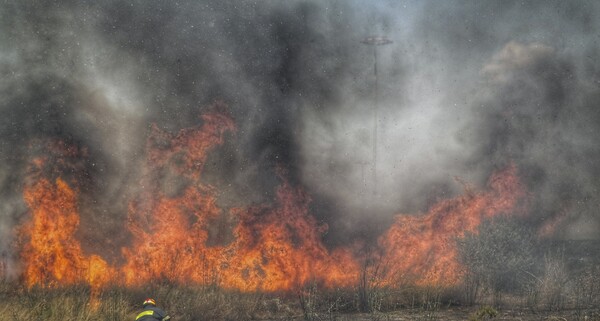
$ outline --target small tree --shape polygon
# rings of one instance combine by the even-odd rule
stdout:
[[[521,283],[519,277],[529,275],[534,264],[534,240],[532,232],[525,226],[507,217],[499,217],[494,219],[484,221],[480,226],[477,233],[466,233],[464,237],[458,240],[459,260],[467,270],[467,278],[471,286],[480,285],[494,294],[494,300],[499,300],[501,293],[519,290]]]

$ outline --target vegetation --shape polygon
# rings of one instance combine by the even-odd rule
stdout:
[[[483,306],[480,308],[474,313],[470,316],[469,321],[479,321],[488,320],[496,317],[498,314],[497,310],[489,306]]]
[[[459,288],[420,287],[407,285],[402,288],[377,288],[378,301],[373,311],[360,314],[359,289],[321,289],[317,283],[310,284],[294,293],[242,293],[234,291],[227,291],[213,287],[199,287],[177,286],[170,284],[157,284],[135,289],[116,288],[106,289],[101,294],[93,295],[88,287],[78,286],[57,289],[25,288],[6,282],[0,284],[0,313],[2,320],[13,321],[39,320],[58,321],[70,320],[87,321],[134,320],[141,308],[140,303],[150,295],[171,315],[174,321],[235,320],[449,320],[487,320],[501,316],[502,308],[485,305],[476,309],[469,309],[457,305],[460,294]],[[525,304],[521,309],[530,314],[535,313],[535,318],[527,318],[520,314],[518,318],[506,318],[506,312],[502,320],[539,320],[541,315],[572,320],[600,320],[598,279],[592,285],[589,278],[598,278],[598,274],[581,274],[588,287],[583,289],[566,287],[561,291],[561,311],[556,311],[549,303],[556,299],[551,292],[549,298],[544,291],[539,293],[538,310],[534,311]],[[449,311],[459,311],[449,316]],[[568,310],[568,315],[560,314]]]
[[[486,221],[481,224],[477,233],[467,233],[464,238],[458,241],[459,260],[465,268],[465,302],[472,304],[476,302],[479,296],[486,295],[491,295],[494,304],[499,304],[503,293],[518,293],[523,291],[526,286],[537,273],[534,269],[536,261],[535,245],[533,234],[525,226],[506,217],[500,217],[495,219]]]
[[[329,289],[316,282],[310,282],[292,292],[280,293],[246,293],[221,289],[217,286],[186,286],[160,282],[139,288],[127,288],[115,286],[94,294],[87,285],[57,288],[26,288],[17,283],[0,281],[0,313],[2,320],[13,321],[37,320],[58,321],[70,320],[87,321],[134,320],[141,308],[140,304],[147,297],[152,297],[177,321],[228,320],[427,320],[486,320],[496,318],[504,320],[600,320],[600,263],[595,255],[573,260],[572,251],[552,244],[545,250],[533,250],[543,248],[524,226],[504,218],[482,223],[477,233],[469,233],[459,240],[459,260],[465,268],[462,283],[454,286],[419,286],[406,277],[394,284],[382,281],[379,276],[376,262],[366,263],[362,277],[354,288]],[[594,253],[585,248],[584,253]],[[524,313],[535,317],[528,318]]]
[[[560,311],[568,309],[583,311],[600,305],[600,259],[597,254],[597,247],[584,248],[583,253],[575,253],[575,247],[567,250],[561,245],[548,240],[539,241],[525,225],[507,217],[500,217],[482,223],[476,233],[468,233],[458,241],[459,261],[465,268],[461,288],[463,304],[470,305],[481,303],[490,304],[495,307],[523,307],[533,311]],[[485,316],[474,314],[475,319]]]
[[[0,304],[0,312],[3,316],[2,320],[20,321],[39,320],[68,320],[89,321],[134,320],[141,309],[141,303],[148,295],[156,298],[160,306],[174,316],[173,320],[245,320],[256,319],[274,313],[285,315],[285,311],[276,300],[269,300],[259,294],[246,294],[222,291],[216,289],[179,287],[169,285],[155,286],[150,286],[146,288],[134,289],[115,288],[106,290],[95,297],[90,293],[89,288],[83,286],[57,289],[44,289],[38,288],[26,289],[4,285],[2,295],[3,300]]]

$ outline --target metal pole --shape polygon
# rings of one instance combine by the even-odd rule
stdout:
[[[378,129],[378,104],[379,106],[378,99],[378,85],[377,62],[377,45],[374,46],[374,65],[375,87],[375,95],[374,99],[375,103],[374,109],[373,142],[373,195],[377,196],[378,192],[377,187],[378,183],[377,176],[377,165]]]
[[[365,38],[361,41],[363,44],[370,45],[374,47],[374,70],[375,82],[374,105],[373,133],[373,144],[372,142],[373,150],[373,162],[372,166],[373,182],[373,195],[376,197],[378,194],[377,164],[378,138],[378,118],[379,120],[378,111],[379,106],[378,97],[378,72],[377,65],[378,61],[377,52],[377,47],[383,45],[391,44],[393,42],[385,37],[375,36]]]

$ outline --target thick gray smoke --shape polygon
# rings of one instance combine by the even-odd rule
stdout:
[[[381,3],[376,14],[384,23],[379,31],[395,43],[378,49],[379,79],[379,136],[375,183],[369,170],[373,159],[371,143],[373,96],[354,88],[343,96],[345,110],[328,113],[308,113],[303,139],[307,180],[321,192],[337,200],[337,207],[345,207],[346,213],[375,212],[384,216],[395,211],[412,213],[424,210],[435,199],[459,194],[462,187],[453,179],[454,175],[481,187],[492,172],[514,161],[533,196],[531,223],[539,225],[559,221],[560,236],[570,238],[595,238],[600,235],[598,183],[596,179],[600,168],[595,161],[600,155],[600,113],[596,107],[599,91],[598,38],[597,34],[599,6],[593,1],[561,2],[532,2],[502,1],[471,4],[450,1],[432,2],[397,2]],[[364,81],[373,81],[367,74]]]
[[[13,227],[23,219],[26,209],[21,198],[25,166],[30,157],[32,141],[55,137],[88,150],[84,168],[82,234],[101,245],[108,231],[121,231],[130,197],[136,193],[140,164],[144,159],[144,144],[151,122],[171,132],[200,123],[198,117],[213,100],[222,100],[231,107],[239,132],[211,155],[206,177],[220,191],[219,201],[224,207],[271,201],[277,180],[273,169],[278,163],[286,167],[294,184],[304,186],[313,197],[313,214],[330,225],[329,241],[360,235],[363,228],[384,229],[393,214],[423,212],[434,200],[462,193],[455,176],[481,187],[492,172],[514,161],[534,197],[532,223],[539,224],[565,214],[563,237],[590,238],[599,235],[600,144],[599,75],[598,21],[600,6],[594,1],[498,1],[467,4],[457,1],[201,1],[67,1],[45,4],[36,0],[0,4],[0,106],[3,116],[0,120],[0,236],[2,257],[9,257]],[[394,43],[375,48],[360,41],[370,35],[385,36]],[[377,148],[373,146],[375,107],[377,111]],[[127,234],[118,232],[111,239],[126,241]],[[374,65],[378,68],[378,91],[375,87]]]

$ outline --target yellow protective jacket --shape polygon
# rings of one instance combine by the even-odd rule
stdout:
[[[170,320],[170,318],[166,313],[165,311],[157,307],[151,305],[147,305],[142,312],[138,314],[135,320],[138,321],[165,321]]]

